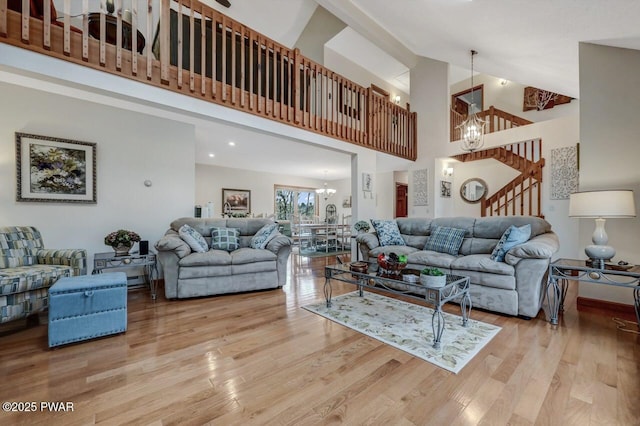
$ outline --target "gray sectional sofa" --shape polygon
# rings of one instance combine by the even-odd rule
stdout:
[[[548,222],[538,217],[520,216],[479,218],[468,217],[424,218],[397,218],[396,222],[405,244],[381,246],[376,233],[357,234],[356,240],[363,257],[370,265],[370,270],[377,270],[377,256],[381,253],[407,254],[408,258],[407,268],[421,269],[427,266],[436,267],[444,272],[470,277],[471,287],[470,292],[473,306],[501,313],[528,318],[536,317],[541,307],[544,285],[549,263],[553,255],[559,248],[559,241]],[[465,229],[465,236],[457,256],[434,251],[424,250],[428,237],[437,226]],[[491,260],[490,255],[505,231],[512,225],[519,226],[531,224],[531,236],[528,241],[512,248],[506,253],[504,263]]]
[[[249,247],[251,239],[264,225],[274,223],[271,219],[235,218],[226,219],[200,218],[180,218],[170,223],[170,228],[155,246],[158,252],[158,258],[164,272],[164,280],[165,296],[170,299],[195,297],[267,289],[282,287],[286,282],[287,263],[291,250],[291,240],[280,233],[269,241],[265,249],[255,249]],[[180,238],[178,231],[183,224],[189,225],[203,235],[209,244],[211,243],[211,227],[238,228],[240,232],[240,248],[230,252],[212,249],[203,253],[192,252],[190,246]]]

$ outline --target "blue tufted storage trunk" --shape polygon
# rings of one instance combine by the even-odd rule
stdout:
[[[127,279],[125,273],[121,272],[62,278],[49,288],[49,316],[48,337],[49,347],[57,346],[113,334],[125,332],[127,328]]]

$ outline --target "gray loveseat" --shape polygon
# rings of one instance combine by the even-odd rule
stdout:
[[[380,246],[376,233],[359,234],[356,239],[364,259],[371,265],[369,270],[374,270],[378,267],[376,257],[381,253],[407,254],[408,258],[407,268],[421,269],[427,266],[440,268],[443,272],[471,277],[471,287],[470,292],[473,306],[497,312],[529,318],[537,316],[541,306],[545,279],[551,257],[559,248],[559,242],[549,223],[541,218],[525,216],[475,218],[469,217],[451,217],[431,219],[425,218],[397,218],[396,222],[406,245]],[[466,231],[458,256],[433,251],[423,250],[430,234],[438,226],[458,228]],[[490,259],[490,255],[504,232],[512,225],[519,226],[531,224],[531,237],[527,242],[513,247],[507,252],[504,262],[497,262]]]
[[[281,234],[270,240],[265,249],[255,249],[249,247],[251,239],[263,226],[274,222],[269,219],[238,219],[180,218],[170,223],[170,228],[155,246],[158,252],[158,258],[164,273],[165,297],[170,298],[186,298],[276,288],[282,287],[286,281],[286,267],[291,248],[291,239]],[[180,238],[178,231],[183,224],[187,224],[203,235],[209,244],[211,243],[211,227],[237,228],[240,232],[240,248],[231,252],[213,249],[203,253],[192,252],[191,247]]]

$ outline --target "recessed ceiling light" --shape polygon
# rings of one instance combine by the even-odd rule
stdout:
[[[235,142],[229,142],[228,145],[231,146],[235,146],[236,145]]]
[[[212,158],[215,157],[215,154],[211,153],[209,153],[208,156]]]

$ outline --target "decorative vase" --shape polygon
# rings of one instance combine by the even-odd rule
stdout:
[[[132,246],[130,245],[119,244],[118,246],[112,247],[114,249],[116,257],[117,256],[124,256],[128,255],[130,250]]]
[[[437,276],[422,274],[420,276],[420,283],[425,286],[430,287],[435,287],[437,288],[444,287],[446,283],[446,275]]]

